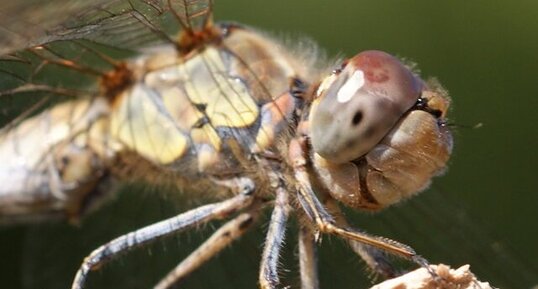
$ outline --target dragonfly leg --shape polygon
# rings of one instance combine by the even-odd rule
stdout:
[[[299,232],[299,259],[300,269],[301,289],[319,289],[319,283],[317,267],[317,253],[314,235],[310,228],[302,226]]]
[[[153,224],[118,237],[94,250],[90,255],[85,258],[76,275],[72,284],[72,289],[80,289],[84,288],[89,272],[98,268],[128,251],[172,234],[177,233],[202,224],[215,219],[221,219],[226,218],[238,211],[251,205],[253,201],[254,197],[250,194],[240,194],[223,201],[202,206],[183,213],[168,219]]]
[[[371,235],[345,225],[338,224],[334,217],[326,210],[319,200],[312,186],[308,168],[309,163],[307,159],[308,152],[306,139],[304,137],[293,140],[290,144],[289,156],[292,162],[295,178],[297,182],[298,199],[307,217],[314,222],[320,233],[335,235],[345,239],[354,241],[377,248],[386,252],[412,261],[424,267],[428,266],[427,260],[420,256],[410,247],[406,245],[387,238],[384,238]]]
[[[278,266],[278,260],[281,247],[284,241],[286,225],[290,210],[289,203],[289,196],[287,191],[283,187],[278,187],[276,193],[276,198],[273,211],[271,217],[262,256],[261,261],[259,277],[260,288],[265,289],[271,289],[275,288],[279,285]]]
[[[252,208],[229,221],[212,234],[213,235],[209,238],[186,258],[160,281],[154,288],[157,289],[163,289],[170,288],[180,282],[189,274],[198,268],[221,251],[230,244],[242,236],[254,223],[260,212],[261,207],[253,204]]]
[[[299,182],[298,195],[299,200],[303,208],[307,214],[315,224],[320,233],[336,235],[345,239],[360,242],[360,243],[378,248],[388,253],[396,255],[412,261],[422,266],[426,267],[428,263],[425,259],[420,256],[410,247],[406,245],[390,239],[371,235],[344,225],[339,225],[337,221],[327,211],[321,204],[310,185],[306,171],[302,172],[296,170],[296,178]]]
[[[372,272],[385,278],[392,278],[402,274],[392,265],[385,252],[373,246],[367,245],[360,242],[349,239],[347,239],[348,244],[355,253],[360,256],[367,265],[372,271]],[[335,200],[327,194],[323,199],[323,203],[330,212],[334,216],[335,220],[339,226],[350,227],[342,212]]]

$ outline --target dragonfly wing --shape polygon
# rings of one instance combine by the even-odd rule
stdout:
[[[197,31],[212,24],[212,1],[190,0],[133,0],[129,1],[117,0],[108,1],[104,0],[90,1],[79,0],[69,1],[64,0],[42,1],[25,0],[0,3],[0,54],[5,54],[17,50],[62,40],[85,39],[121,48],[142,47],[162,42],[175,41],[167,36],[178,32],[180,28],[191,31]],[[175,21],[175,25],[168,25]]]

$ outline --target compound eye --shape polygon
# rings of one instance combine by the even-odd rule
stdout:
[[[316,102],[311,113],[311,139],[314,151],[329,161],[336,163],[347,162],[361,157],[374,147],[392,128],[405,112],[415,104],[420,95],[422,88],[422,81],[416,76],[396,58],[384,52],[378,51],[365,51],[350,59],[342,71],[336,76],[331,76],[331,82],[324,88]]]

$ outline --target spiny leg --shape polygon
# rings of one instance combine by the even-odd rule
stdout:
[[[208,239],[194,251],[160,281],[154,288],[157,289],[163,289],[170,288],[183,280],[187,275],[191,273],[217,254],[231,243],[240,237],[250,228],[257,218],[261,210],[260,206],[254,205],[249,211],[241,214],[228,222],[215,231],[209,239]]]
[[[389,261],[385,252],[375,247],[353,240],[347,239],[349,245],[355,253],[359,255],[373,272],[382,276],[385,278],[391,278],[399,275],[398,270],[392,266],[391,262]],[[337,203],[332,197],[326,195],[323,199],[323,203],[325,206],[331,213],[334,217],[337,224],[343,227],[350,227]]]
[[[199,207],[176,216],[159,222],[121,236],[96,249],[88,256],[84,260],[75,277],[72,285],[72,289],[83,289],[90,271],[96,269],[125,252],[171,234],[176,233],[212,220],[225,218],[238,211],[250,205],[253,200],[253,196],[249,193],[240,194],[224,201],[206,205]]]
[[[292,161],[295,179],[297,183],[298,199],[307,216],[315,223],[320,233],[332,234],[378,248],[387,252],[404,258],[412,261],[423,267],[428,267],[428,261],[417,254],[412,248],[408,246],[390,239],[370,235],[347,226],[342,226],[338,225],[334,218],[328,213],[317,197],[311,185],[310,175],[307,169],[308,163],[306,156],[307,154],[307,140],[303,137],[290,141],[290,146],[289,156]]]
[[[278,266],[278,260],[281,247],[284,241],[286,225],[290,210],[289,205],[289,193],[283,188],[279,187],[276,191],[276,196],[274,208],[271,217],[263,252],[261,261],[259,277],[260,288],[265,289],[271,289],[275,288],[279,285]]]
[[[319,289],[319,283],[317,267],[317,253],[314,235],[310,228],[303,226],[301,226],[299,233],[299,259],[300,267],[301,289]]]
[[[305,185],[304,181],[309,181],[301,172],[296,172],[296,176],[300,183],[299,194],[300,203],[304,208],[307,213],[312,219],[321,233],[332,234],[348,239],[360,242],[366,245],[374,246],[387,252],[410,260],[422,266],[426,267],[428,263],[425,259],[420,256],[410,247],[401,243],[385,238],[370,235],[352,228],[344,226],[339,226],[334,219],[325,209],[320,203],[315,194],[307,182]]]

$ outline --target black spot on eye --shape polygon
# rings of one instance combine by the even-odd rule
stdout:
[[[361,121],[363,117],[363,114],[360,110],[356,112],[352,119],[352,123],[354,126],[358,125]]]

